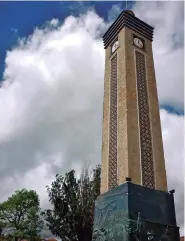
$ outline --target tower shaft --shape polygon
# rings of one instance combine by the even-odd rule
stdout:
[[[105,66],[104,89],[104,99],[103,114],[102,163],[101,194],[125,182],[125,177],[130,177],[133,183],[141,185],[148,188],[167,191],[167,184],[164,155],[162,139],[160,117],[154,66],[152,46],[153,28],[134,16],[131,12],[127,11],[122,13],[105,34],[103,38],[105,47]]]

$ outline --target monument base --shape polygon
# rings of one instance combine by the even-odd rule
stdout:
[[[180,241],[179,230],[176,224],[173,192],[165,192],[148,188],[128,182],[127,182],[99,196],[95,203],[95,215],[92,241],[146,241],[150,240],[157,241]]]

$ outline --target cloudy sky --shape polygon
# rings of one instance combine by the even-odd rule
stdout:
[[[0,201],[4,200],[16,190],[22,188],[34,189],[39,193],[42,206],[47,206],[48,202],[45,186],[51,183],[56,173],[64,173],[73,168],[79,172],[83,163],[90,162],[92,166],[101,162],[101,133],[103,98],[104,56],[104,50],[101,37],[110,24],[124,8],[124,4],[119,2],[26,2],[0,2],[0,27],[1,31],[0,46],[0,79],[1,83],[0,94],[0,178],[1,182]],[[183,223],[183,164],[184,154],[183,150],[184,96],[183,70],[184,62],[184,9],[183,2],[174,2],[130,2],[129,7],[133,9],[137,17],[138,17],[155,27],[153,47],[159,99],[165,155],[169,189],[176,189],[175,198],[178,225],[182,227]]]

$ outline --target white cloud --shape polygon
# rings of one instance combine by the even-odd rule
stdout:
[[[184,211],[184,116],[180,116],[173,114],[171,114],[164,110],[161,110],[160,114],[161,118],[162,130],[165,156],[166,166],[168,185],[169,190],[175,189],[175,193],[174,195],[175,201],[175,205],[177,216],[177,222],[181,227],[181,232],[183,235],[184,229],[184,215],[183,217]]]
[[[0,168],[1,178],[5,181],[9,177],[16,179],[20,176],[27,181],[27,172],[35,173],[32,170],[42,170],[39,166],[50,165],[51,172],[55,173],[60,170],[63,173],[71,168],[75,165],[80,165],[84,161],[100,162],[101,134],[101,122],[103,91],[103,81],[104,53],[102,41],[97,38],[101,31],[105,29],[105,25],[102,19],[98,17],[95,13],[90,12],[86,15],[82,15],[79,19],[72,17],[67,18],[64,24],[52,29],[47,25],[45,29],[36,29],[32,36],[27,39],[22,40],[18,46],[7,54],[6,59],[6,67],[4,75],[5,82],[0,90],[0,152],[2,164]],[[54,163],[53,157],[56,156],[60,161],[59,165]],[[3,196],[9,195],[11,190],[7,188]],[[9,182],[15,184],[15,188],[19,187],[19,182]]]
[[[41,205],[43,206],[47,205],[48,201],[48,198],[45,187],[53,181],[55,177],[55,175],[51,173],[49,174],[50,169],[50,165],[46,163],[42,163],[42,164],[32,169],[25,173],[19,174],[12,177],[8,177],[4,179],[4,183],[6,183],[6,185],[2,185],[1,192],[1,200],[5,200],[7,197],[7,188],[8,190],[8,194],[13,193],[15,190],[15,186],[19,189],[25,188],[25,187],[29,190],[34,190],[39,194]]]
[[[3,86],[0,90],[0,153],[1,161],[0,172],[1,180],[6,186],[1,192],[1,201],[18,188],[26,187],[37,190],[41,197],[42,204],[44,204],[46,196],[45,186],[51,183],[56,172],[64,173],[71,168],[79,169],[84,162],[89,161],[94,164],[100,163],[101,157],[101,131],[103,98],[104,52],[102,41],[98,36],[105,31],[106,23],[93,12],[89,12],[77,18],[70,16],[62,25],[56,20],[51,20],[50,25],[46,24],[45,29],[36,29],[28,39],[21,40],[19,45],[7,53],[6,60],[6,66],[4,75],[5,81]],[[183,107],[183,77],[182,54],[180,19],[181,8],[177,5],[159,6],[155,2],[144,6],[142,2],[136,4],[136,15],[141,15],[143,19],[156,26],[156,33],[154,43],[155,62],[160,102],[172,104],[179,108]],[[181,179],[182,173],[183,145],[183,122],[184,118],[162,111],[161,114],[169,188],[176,188],[176,199],[178,223],[182,224],[181,200],[180,187],[183,183]],[[166,16],[172,16],[173,20],[177,22],[178,28],[174,26]],[[166,11],[158,12],[161,8]],[[174,159],[177,164],[174,166]]]
[[[184,2],[177,2],[173,1],[163,2],[146,2],[137,2],[134,9],[135,15],[150,24],[154,27],[154,40],[153,44],[154,56],[154,61],[155,65],[159,99],[161,104],[166,104],[174,106],[179,109],[183,110],[184,108],[184,53]]]
[[[55,27],[59,24],[59,20],[54,18],[54,20],[53,18],[50,22],[51,25]]]
[[[115,20],[121,12],[122,11],[121,6],[120,4],[116,4],[112,6],[108,13],[108,20],[111,24],[114,20],[115,22]]]

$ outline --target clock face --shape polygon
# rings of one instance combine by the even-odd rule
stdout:
[[[143,47],[143,41],[136,37],[134,39],[134,44],[138,47],[142,49]]]
[[[114,53],[116,49],[117,49],[119,45],[118,40],[116,40],[112,46],[112,50],[111,48],[112,53]]]

